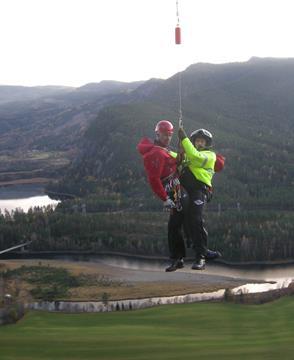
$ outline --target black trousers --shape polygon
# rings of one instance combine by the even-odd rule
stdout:
[[[192,244],[195,250],[195,254],[196,258],[206,257],[207,250],[208,234],[204,226],[203,213],[204,208],[206,201],[206,192],[202,189],[198,189],[200,190],[195,190],[189,194],[189,208],[187,212],[190,233]]]
[[[207,250],[207,232],[204,226],[203,211],[206,200],[206,195],[204,189],[199,189],[189,193],[189,201],[185,201],[182,212],[175,209],[171,209],[168,225],[168,241],[170,256],[171,259],[175,259],[185,257],[186,253],[185,248],[185,243],[183,233],[184,228],[189,242],[190,240],[195,251],[195,258],[205,257]]]
[[[185,243],[183,235],[184,212],[183,210],[181,211],[177,211],[177,209],[171,209],[170,211],[170,215],[168,225],[168,241],[170,256],[171,259],[177,259],[185,257],[186,253],[185,247]]]

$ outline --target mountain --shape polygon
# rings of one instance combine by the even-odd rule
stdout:
[[[200,63],[191,66],[181,73],[182,81],[182,101],[184,121],[188,133],[197,128],[206,127],[214,134],[215,149],[225,155],[227,164],[225,171],[215,177],[216,200],[231,206],[240,203],[245,206],[263,206],[293,209],[294,197],[293,189],[294,163],[294,104],[293,100],[294,88],[294,59],[268,59],[252,58],[248,62],[217,65]],[[152,137],[155,124],[159,119],[169,119],[176,125],[178,116],[178,74],[164,81],[157,81],[145,92],[141,89],[149,85],[147,81],[122,99],[120,104],[104,107],[90,125],[78,144],[79,154],[68,170],[68,175],[60,185],[61,190],[65,185],[67,191],[79,188],[79,191],[104,187],[141,201],[149,201],[150,192],[145,181],[142,162],[136,150],[136,145],[141,137],[146,135]]]
[[[79,133],[97,114],[102,107],[115,101],[116,96],[121,96],[132,91],[142,84],[142,82],[127,83],[111,81],[101,81],[103,82],[87,84],[79,88],[37,87],[33,88],[4,86],[0,87],[0,150],[8,149],[33,148],[56,149],[61,145],[62,148],[75,142]],[[16,136],[19,136],[19,142],[15,142]]]
[[[111,94],[129,92],[134,90],[143,84],[144,84],[144,81],[138,81],[130,83],[116,81],[106,80],[105,80],[98,83],[89,83],[85,85],[78,88],[77,89],[78,92],[86,92],[90,93],[91,92],[96,94],[94,95],[99,95],[99,96]]]
[[[72,89],[71,87],[61,86],[40,86],[32,87],[18,86],[14,86],[0,85],[0,105],[11,102],[24,101],[29,101],[39,99],[43,97],[47,97],[53,95],[58,95],[66,93],[71,91]]]
[[[87,84],[79,88],[59,87],[52,86],[46,87],[38,87],[0,86],[0,155],[3,160],[0,165],[0,181],[17,179],[37,175],[50,176],[50,169],[52,169],[52,176],[56,177],[56,171],[61,169],[75,156],[77,143],[90,122],[95,119],[100,109],[107,105],[122,101],[124,97],[141,85],[143,81],[130,83],[111,81],[103,81],[99,83]],[[49,163],[46,159],[41,162],[35,156],[31,156],[32,151],[38,153],[37,157],[47,158],[48,152],[53,156]],[[56,170],[53,163],[59,163]],[[29,172],[23,173],[26,169],[32,172],[30,176]]]
[[[152,95],[159,87],[161,85],[166,81],[162,79],[153,78],[149,80],[140,85],[134,92],[130,94],[131,96],[131,100],[134,101],[138,101],[143,99],[143,100]]]

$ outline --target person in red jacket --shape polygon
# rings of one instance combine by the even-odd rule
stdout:
[[[149,183],[153,191],[163,202],[163,206],[171,211],[168,224],[168,241],[172,268],[170,265],[165,271],[173,271],[184,266],[183,258],[185,257],[185,245],[182,233],[182,222],[179,224],[177,213],[182,211],[182,196],[180,184],[177,172],[177,153],[170,150],[169,147],[173,134],[173,127],[172,123],[166,120],[162,120],[157,123],[155,130],[156,137],[153,143],[149,138],[143,138],[137,146],[138,150],[143,157],[144,165]]]
[[[137,148],[143,157],[145,169],[149,183],[154,193],[164,202],[164,206],[170,208],[174,207],[175,205],[169,196],[163,184],[163,180],[168,178],[172,174],[176,173],[177,167],[177,153],[170,151],[168,147],[171,141],[173,134],[173,125],[168,120],[162,120],[157,123],[155,130],[156,138],[153,143],[149,138],[143,138],[138,145]]]

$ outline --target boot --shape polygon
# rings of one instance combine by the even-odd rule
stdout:
[[[191,269],[196,270],[204,270],[205,268],[205,258],[203,257],[199,258],[197,258],[193,263]]]
[[[214,260],[222,257],[222,255],[219,251],[215,251],[207,249],[207,251],[205,257],[206,260]]]
[[[167,272],[172,272],[178,270],[176,269],[180,269],[184,267],[184,262],[182,258],[178,259],[172,260],[171,264],[164,270]]]

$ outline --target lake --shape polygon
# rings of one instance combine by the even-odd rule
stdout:
[[[55,206],[60,202],[55,200],[54,200],[44,193],[44,187],[41,185],[29,184],[24,185],[16,185],[10,186],[0,187],[0,209],[3,213],[6,208],[9,212],[17,208],[21,208],[25,213],[32,207],[52,205]]]

